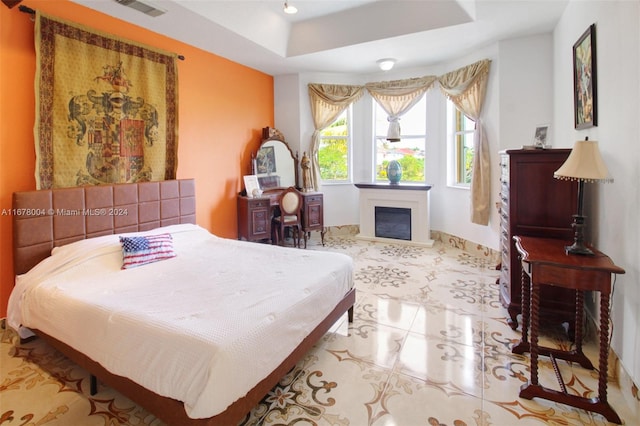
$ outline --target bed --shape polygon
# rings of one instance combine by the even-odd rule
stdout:
[[[40,336],[107,385],[111,386],[170,425],[236,425],[346,312],[352,322],[355,299],[351,259],[344,255],[264,245],[220,238],[195,225],[195,182],[191,179],[169,181],[21,192],[14,193],[14,265],[17,281],[9,303],[8,323],[24,338],[32,332]],[[173,256],[135,268],[123,269],[122,241],[161,237],[169,239]]]

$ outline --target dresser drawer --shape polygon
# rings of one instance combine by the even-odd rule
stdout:
[[[314,204],[322,202],[323,198],[323,195],[321,194],[315,194],[313,195],[305,195],[305,200],[307,204]]]
[[[258,198],[256,199],[249,199],[248,205],[249,204],[249,209],[268,208],[270,205],[270,199],[268,198]]]

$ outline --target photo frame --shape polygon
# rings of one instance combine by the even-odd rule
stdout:
[[[582,129],[597,126],[597,85],[596,52],[596,27],[593,23],[581,36],[573,46],[573,70],[574,92],[574,124],[576,129]]]
[[[551,147],[549,136],[550,130],[550,126],[546,124],[536,126],[534,134],[533,142],[533,146],[538,149],[543,149]]]
[[[261,191],[257,175],[246,175],[243,177],[245,186],[246,194],[248,198],[253,198],[261,196]]]

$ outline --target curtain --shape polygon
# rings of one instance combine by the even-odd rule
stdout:
[[[471,200],[471,221],[476,224],[487,225],[489,220],[490,210],[490,153],[481,118],[482,107],[485,96],[490,64],[490,60],[482,60],[475,63],[443,75],[438,78],[441,90],[456,106],[462,112],[475,122],[475,127],[473,143],[474,155],[472,165]]]
[[[365,86],[368,91],[388,115],[389,126],[387,135],[387,139],[391,142],[396,142],[400,141],[400,127],[399,120],[401,116],[418,102],[422,96],[432,85],[437,78],[433,76],[424,76],[424,77],[400,80],[382,82],[368,83]]]
[[[312,117],[314,122],[314,130],[312,138],[310,158],[311,162],[311,183],[315,191],[319,190],[320,184],[320,173],[318,159],[318,153],[320,142],[320,132],[334,121],[348,106],[361,98],[364,93],[363,86],[323,84],[319,84],[309,83],[308,88],[311,106]]]

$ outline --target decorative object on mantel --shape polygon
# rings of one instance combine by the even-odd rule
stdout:
[[[573,245],[566,247],[567,253],[585,255],[593,255],[593,251],[584,245],[584,239],[585,217],[583,213],[584,182],[613,182],[613,178],[611,178],[599,151],[597,141],[589,141],[587,136],[584,141],[577,141],[574,146],[568,158],[559,169],[554,172],[554,177],[560,179],[578,181],[578,212],[573,217],[574,221],[572,225],[575,231],[574,240]]]
[[[391,184],[398,184],[402,177],[402,167],[400,163],[396,160],[390,160],[387,166],[387,176]]]
[[[592,24],[582,35],[573,46],[573,69],[574,91],[574,123],[576,129],[582,129],[594,126],[597,126],[597,96],[596,37],[595,24]]]
[[[177,164],[178,108],[177,55],[126,41],[92,30],[86,27],[36,12],[36,125],[35,134],[36,156],[36,183],[38,189],[127,182],[156,181],[175,179]]]

